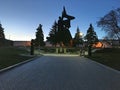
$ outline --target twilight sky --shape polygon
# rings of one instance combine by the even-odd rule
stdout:
[[[104,16],[106,14],[111,10],[120,7],[120,0],[0,0],[0,20],[2,25],[4,29],[4,32],[7,39],[16,40],[30,40],[35,38],[36,27],[37,28],[41,23],[43,26],[43,30],[45,38],[45,40],[47,35],[48,37],[48,34],[55,20],[57,21],[59,16],[61,16],[62,10],[63,10],[63,6],[65,6],[67,13],[75,17],[75,19],[71,21],[71,26],[70,30],[73,37],[75,36],[77,26],[78,26],[81,32],[85,35],[90,23],[92,23],[95,30],[99,38],[102,38],[105,34],[102,30],[101,32],[101,28],[98,28],[96,23],[99,19],[99,18]]]

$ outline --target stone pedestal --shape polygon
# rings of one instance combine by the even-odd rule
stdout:
[[[56,52],[58,55],[58,48],[56,48]]]

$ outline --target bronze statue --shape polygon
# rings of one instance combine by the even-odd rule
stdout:
[[[65,7],[63,7],[63,9],[62,16],[59,17],[58,24],[58,32],[57,36],[59,43],[62,42],[65,46],[65,44],[68,45],[69,44],[71,39],[72,39],[71,33],[70,33],[69,29],[71,26],[70,21],[76,18],[72,16],[71,16],[66,13]]]
[[[62,17],[59,17],[58,24],[58,30],[63,30],[63,27],[65,29],[69,29],[71,27],[70,22],[72,20],[76,18],[72,16],[71,16],[66,13],[65,7],[63,7]]]

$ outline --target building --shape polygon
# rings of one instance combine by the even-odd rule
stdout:
[[[31,46],[31,41],[13,41],[13,46],[26,46],[24,47],[28,46]]]
[[[119,40],[99,40],[99,42],[97,42],[97,43],[93,45],[93,47],[98,48],[110,48],[114,47],[119,46]]]

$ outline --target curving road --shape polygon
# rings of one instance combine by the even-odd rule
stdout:
[[[73,57],[67,56],[42,56],[42,57],[27,63],[20,66],[7,71],[6,72],[0,73],[0,90],[120,90],[120,73],[109,69],[98,64],[92,61],[82,57],[74,56]]]

